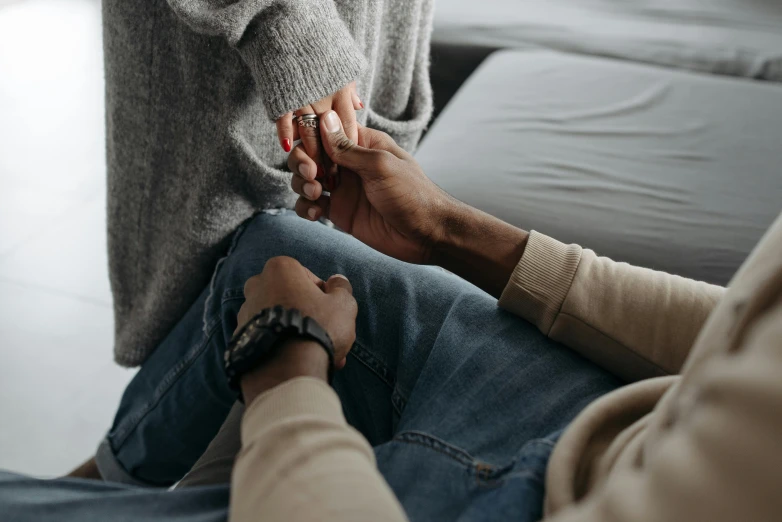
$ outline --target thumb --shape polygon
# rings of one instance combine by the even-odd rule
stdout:
[[[340,274],[335,274],[330,277],[325,283],[324,290],[326,294],[331,294],[336,292],[340,290],[345,290],[348,294],[352,296],[353,292],[352,286],[348,279],[344,276]]]
[[[377,162],[377,155],[382,152],[360,146],[346,136],[340,119],[336,112],[330,111],[321,117],[321,133],[323,146],[330,159],[336,164],[351,170],[363,177],[364,173],[373,172],[373,167]]]

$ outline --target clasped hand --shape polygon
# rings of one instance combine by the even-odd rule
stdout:
[[[429,180],[413,157],[400,147],[385,133],[364,127],[357,127],[358,143],[349,138],[336,112],[330,111],[323,115],[320,126],[322,145],[329,159],[340,168],[341,183],[338,189],[326,196],[321,185],[316,179],[317,165],[302,145],[297,146],[289,157],[288,166],[293,173],[292,188],[300,196],[295,208],[298,216],[312,220],[327,217],[338,227],[374,249],[397,259],[413,263],[429,263],[433,246],[442,239],[450,212],[456,201]]]
[[[385,133],[362,127],[356,127],[357,142],[349,137],[336,112],[328,111],[320,119],[320,141],[327,156],[340,170],[341,184],[327,196],[317,178],[318,165],[306,145],[300,144],[291,153],[288,164],[293,173],[292,188],[300,197],[295,205],[298,216],[311,220],[327,217],[338,227],[376,250],[401,260],[414,263],[429,263],[435,245],[442,240],[453,209],[458,203],[427,178],[415,160]],[[261,274],[250,279],[245,286],[245,301],[239,313],[238,324],[242,325],[263,308],[279,305],[299,309],[304,315],[313,317],[329,334],[334,342],[337,354],[338,367],[342,366],[355,338],[355,321],[357,308],[350,284],[344,276],[333,276],[324,282],[292,258],[271,258]],[[262,369],[261,374],[242,381],[252,395],[293,376],[310,374],[306,367],[292,368],[312,358],[322,357],[322,350],[306,350],[301,346],[295,356],[290,355],[283,366]]]

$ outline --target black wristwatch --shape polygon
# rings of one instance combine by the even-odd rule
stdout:
[[[298,309],[285,309],[281,305],[263,310],[255,316],[234,335],[225,353],[225,371],[230,387],[239,393],[240,400],[242,400],[239,383],[242,375],[272,360],[278,353],[283,341],[293,338],[299,338],[315,341],[325,349],[329,358],[328,378],[330,383],[333,375],[335,359],[333,342],[326,331],[312,317],[303,317]]]

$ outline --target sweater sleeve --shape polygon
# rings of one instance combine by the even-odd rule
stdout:
[[[542,234],[532,231],[525,251],[500,299],[500,306],[534,323],[547,336],[573,349],[623,379],[632,381],[679,372],[701,328],[723,293],[723,288],[660,272],[616,262],[575,245],[566,245]]]
[[[222,37],[237,50],[253,76],[264,102],[268,116],[274,120],[286,113],[331,94],[357,79],[366,64],[366,60],[339,14],[332,0],[237,0],[230,2],[222,0],[167,0],[175,13],[193,30],[202,34]]]
[[[242,448],[235,465],[231,483],[230,518],[231,522],[252,522],[267,520],[342,522],[359,521],[401,522],[407,520],[402,508],[376,467],[372,448],[360,434],[348,425],[342,413],[340,401],[332,389],[322,381],[312,378],[297,378],[278,386],[255,399],[246,410],[241,427]]]

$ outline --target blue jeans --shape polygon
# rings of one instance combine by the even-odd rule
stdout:
[[[295,258],[323,279],[337,272],[350,278],[358,304],[357,339],[345,369],[333,381],[347,418],[374,446],[379,468],[412,520],[500,520],[535,521],[541,517],[546,463],[560,431],[590,402],[620,385],[616,379],[568,349],[544,337],[534,326],[498,308],[495,298],[440,268],[409,265],[378,253],[339,231],[300,219],[289,211],[258,214],[237,233],[229,254],[219,264],[211,284],[143,366],[125,392],[113,426],[98,453],[98,464],[109,484],[70,480],[41,483],[13,476],[0,476],[0,512],[20,514],[13,520],[46,520],[47,507],[63,502],[80,514],[71,519],[52,511],[52,520],[86,520],[111,517],[116,520],[223,520],[226,516],[228,485],[171,491],[141,486],[168,486],[186,473],[214,437],[235,399],[222,374],[222,353],[236,326],[236,314],[243,301],[243,283],[262,269],[268,258],[284,254]],[[38,509],[16,498],[43,500]],[[195,509],[192,496],[203,488]]]

